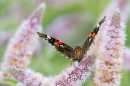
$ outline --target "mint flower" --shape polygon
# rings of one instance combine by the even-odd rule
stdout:
[[[125,37],[125,31],[124,33],[125,28],[123,23],[121,23],[121,18],[119,10],[117,9],[114,13],[110,22],[108,22],[108,25],[104,30],[103,38],[99,49],[100,54],[98,58],[97,57],[96,66],[96,71],[94,79],[94,86],[119,86],[120,84],[121,79],[122,75],[121,77],[121,72],[123,60],[124,51]]]
[[[91,73],[90,71],[95,60],[96,55],[89,55],[88,57],[83,60],[77,65],[71,67],[64,71],[59,75],[58,74],[55,78],[55,81],[56,85],[54,86],[81,86],[82,84],[83,83],[84,83],[87,78],[90,78],[88,77],[92,74]]]
[[[6,70],[5,68],[6,72],[7,72],[12,75],[15,79],[19,81],[18,86],[46,86],[46,81],[48,81],[48,83],[50,79],[48,77],[48,79],[43,76],[42,74],[38,73],[36,73],[30,69],[25,70],[23,69],[18,68],[12,66],[8,67]]]
[[[56,77],[45,77],[41,74],[40,73],[36,73],[29,69],[26,69],[26,70],[10,66],[11,67],[6,67],[5,69],[7,73],[11,75],[17,80],[19,81],[18,86],[79,86],[83,83],[84,83],[87,78],[91,75],[91,72],[90,71],[95,60],[96,54],[92,54],[94,55],[90,55],[79,63],[74,65],[74,66],[69,67],[64,71],[60,74],[55,76]]]
[[[4,61],[2,63],[2,67],[9,66],[15,66],[19,68],[25,68],[27,67],[34,52],[35,46],[38,41],[38,36],[37,38],[36,32],[40,30],[41,29],[41,25],[40,25],[43,13],[46,7],[44,3],[40,5],[32,14],[29,18],[23,21],[21,25],[18,29],[14,36],[10,41],[9,45],[7,47],[6,51],[4,55]]]

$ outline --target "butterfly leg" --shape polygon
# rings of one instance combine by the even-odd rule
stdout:
[[[72,59],[71,61],[71,66],[75,65],[74,64],[74,61]]]

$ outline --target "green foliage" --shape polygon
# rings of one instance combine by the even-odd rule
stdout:
[[[3,81],[3,85],[1,82],[0,86],[16,86],[17,82],[16,80],[12,79],[6,79]]]

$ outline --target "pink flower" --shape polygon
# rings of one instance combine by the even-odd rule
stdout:
[[[12,75],[13,77],[19,81],[18,84],[20,86],[46,86],[46,80],[48,83],[50,79],[49,78],[45,78],[42,74],[38,73],[36,73],[30,69],[25,70],[23,69],[18,68],[11,66],[9,67],[7,68],[9,69],[5,69],[8,73]]]
[[[61,74],[56,76],[54,82],[55,80],[56,86],[79,86],[83,84],[88,77],[89,79],[89,77],[91,74],[90,70],[91,70],[93,64],[95,59],[95,55],[89,55],[88,57],[83,60],[77,65],[70,67],[66,70],[61,73]]]
[[[114,13],[111,20],[108,24],[108,25],[104,30],[103,38],[99,49],[100,54],[98,58],[97,57],[96,66],[96,71],[94,79],[94,85],[97,86],[119,86],[120,84],[121,76],[121,72],[123,60],[124,50],[125,39],[125,35],[124,31],[125,29],[124,24],[121,23],[121,18],[119,10],[117,9]]]
[[[38,40],[36,33],[38,31],[42,28],[41,27],[40,25],[43,13],[46,7],[45,4],[41,4],[33,13],[27,20],[24,20],[14,36],[10,41],[10,42],[7,47],[6,51],[4,55],[4,61],[2,63],[2,67],[9,66],[15,66],[21,68],[25,68],[27,67],[34,52],[35,46]]]
[[[10,42],[7,47],[6,51],[4,55],[4,60],[3,60],[1,68],[3,69],[4,68],[7,66],[13,66],[21,68],[25,68],[27,67],[34,52],[36,43],[38,42],[38,38],[36,32],[40,30],[41,30],[41,26],[40,25],[43,13],[45,9],[45,4],[41,4],[33,13],[28,19],[24,21],[18,29],[14,36],[10,41]],[[11,78],[9,75],[1,71],[0,73],[0,77],[3,77],[0,80],[0,82],[3,82],[4,79]]]
[[[74,66],[69,67],[64,71],[60,74],[55,76],[56,77],[44,77],[42,74],[36,73],[29,69],[26,69],[26,70],[10,66],[11,67],[6,67],[5,69],[7,73],[11,75],[17,80],[18,80],[18,85],[23,86],[79,86],[83,83],[84,83],[87,78],[91,75],[91,72],[90,71],[95,60],[96,54],[92,54],[94,55],[90,55],[79,63],[74,65]]]

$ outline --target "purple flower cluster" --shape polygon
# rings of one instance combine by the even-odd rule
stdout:
[[[96,66],[96,71],[94,79],[94,82],[95,86],[118,86],[120,85],[121,73],[122,66],[123,60],[124,51],[125,37],[125,31],[124,33],[125,29],[124,24],[122,24],[121,19],[120,13],[118,9],[114,12],[114,13],[110,22],[108,22],[108,25],[104,30],[103,38],[100,46],[99,51],[100,54],[98,58],[97,57]]]
[[[90,78],[88,77],[92,74],[91,73],[90,71],[95,60],[96,55],[91,55],[89,56],[76,65],[73,66],[68,68],[68,69],[64,71],[59,75],[58,75],[54,78],[56,85],[57,86],[79,86],[83,83],[84,83],[87,78]]]
[[[16,33],[12,39],[10,41],[9,45],[7,47],[6,51],[4,55],[4,61],[2,63],[2,67],[9,66],[15,66],[19,68],[26,68],[28,65],[30,60],[29,60],[32,56],[34,52],[35,46],[38,41],[38,38],[36,32],[40,30],[41,30],[41,24],[40,26],[42,16],[43,14],[44,9],[45,11],[45,4],[41,4],[33,13],[28,19],[23,21],[23,22],[16,32]]]

